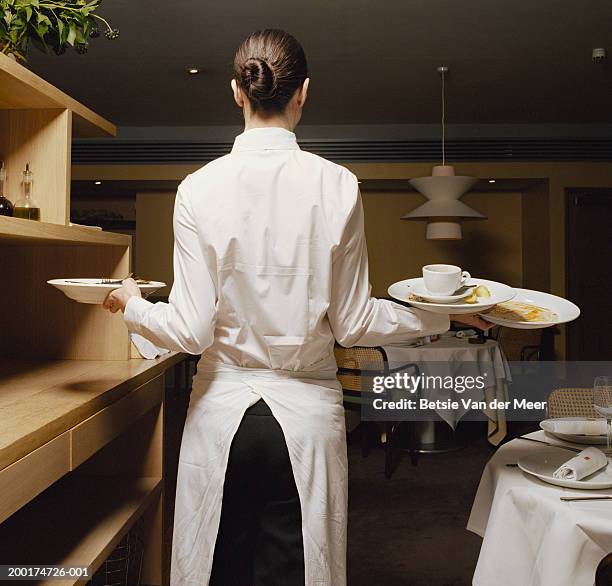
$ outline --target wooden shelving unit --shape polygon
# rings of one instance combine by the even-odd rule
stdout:
[[[22,170],[28,162],[34,174],[34,197],[41,207],[41,222],[0,216],[0,439],[0,563],[88,565],[93,573],[138,518],[146,519],[146,544],[142,582],[148,584],[167,584],[168,567],[164,560],[163,473],[165,373],[186,357],[172,353],[151,362],[137,357],[121,315],[112,316],[101,307],[75,303],[45,282],[53,278],[102,277],[120,278],[130,272],[131,236],[70,225],[70,157],[72,136],[114,136],[115,126],[8,57],[0,54],[0,157],[7,167],[7,194],[10,200],[19,196]]]
[[[115,479],[96,476],[81,476],[75,475],[60,480],[0,527],[0,559],[10,559],[12,564],[31,564],[34,559],[41,565],[82,566],[97,568],[108,556],[130,527],[161,494],[161,480],[157,478],[124,479],[120,485]],[[65,585],[78,583],[78,578],[62,580],[41,580],[42,584]]]
[[[119,278],[130,273],[130,236],[69,225],[70,209],[70,157],[72,136],[113,136],[117,130],[112,124],[5,55],[0,54],[0,159],[5,161],[7,172],[7,196],[14,199],[20,194],[22,171],[29,162],[34,174],[34,197],[41,207],[41,223],[0,216],[0,274],[3,282],[0,303],[12,311],[0,313],[0,355],[18,358],[99,359],[125,360],[135,355],[121,319],[109,319],[102,307],[73,304],[45,282],[53,278],[104,277]]]
[[[21,65],[4,55],[0,54],[0,155],[5,162],[7,170],[6,187],[9,199],[18,197],[21,187],[21,174],[27,162],[34,173],[34,197],[41,207],[41,220],[65,226],[69,220],[71,153],[72,136],[114,136],[117,132],[115,126],[65,94]]]

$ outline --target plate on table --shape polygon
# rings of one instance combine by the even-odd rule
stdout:
[[[474,290],[473,286],[462,285],[453,295],[443,295],[431,293],[427,290],[424,284],[424,280],[421,278],[415,280],[420,282],[413,283],[410,287],[411,293],[425,300],[434,303],[455,303],[471,295]]]
[[[467,303],[459,301],[452,303],[444,303],[427,301],[414,292],[413,287],[422,284],[423,278],[414,278],[400,281],[391,285],[388,289],[389,296],[400,301],[407,302],[416,307],[431,312],[441,314],[463,314],[478,313],[489,309],[495,305],[512,299],[515,294],[515,290],[507,285],[486,279],[470,278],[465,286],[471,288],[481,285],[486,286],[492,296],[485,298],[479,296],[476,303]]]
[[[612,488],[612,470],[609,464],[606,468],[599,470],[587,477],[581,480],[558,479],[553,477],[553,473],[563,464],[577,454],[561,448],[552,447],[548,447],[544,449],[519,459],[518,466],[523,472],[538,478],[547,483],[562,487],[575,489],[588,490],[595,490]]]
[[[572,417],[568,418],[558,418],[543,420],[540,424],[541,429],[550,434],[558,438],[569,442],[590,445],[598,445],[607,443],[607,423],[605,419],[590,419]]]
[[[80,278],[73,278],[71,279],[55,279],[47,281],[47,283],[57,288],[64,293],[67,297],[81,303],[92,304],[102,304],[110,292],[121,287],[121,285],[116,283],[112,284],[101,283],[102,279]],[[141,283],[137,281],[138,285],[144,298],[156,291],[166,286],[164,282],[150,281],[144,281]]]
[[[573,303],[563,298],[548,293],[518,288],[515,296],[510,302],[502,304],[481,315],[486,321],[502,326],[520,329],[531,329],[544,328],[573,321],[580,315],[580,309]]]

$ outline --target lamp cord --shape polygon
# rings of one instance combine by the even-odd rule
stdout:
[[[445,166],[445,73],[443,70],[441,73],[441,116],[442,138],[442,165]]]

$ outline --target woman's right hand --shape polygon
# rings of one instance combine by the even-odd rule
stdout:
[[[495,325],[482,319],[478,314],[474,313],[475,314],[453,314],[449,315],[449,319],[453,322],[468,326],[477,328],[483,331],[488,330]]]

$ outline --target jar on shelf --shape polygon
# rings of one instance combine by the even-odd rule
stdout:
[[[23,171],[22,190],[22,197],[15,203],[13,213],[15,217],[39,221],[40,219],[40,209],[33,199],[33,174],[28,163],[24,172]]]

